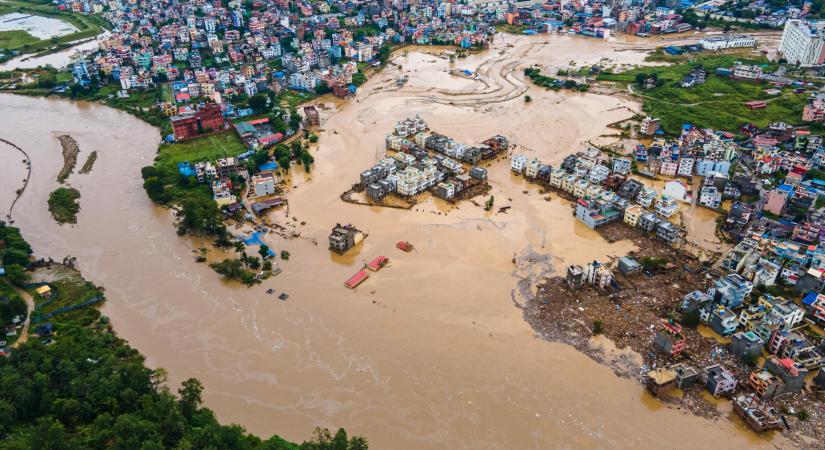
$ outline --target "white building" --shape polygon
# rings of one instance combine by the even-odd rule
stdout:
[[[262,172],[259,174],[255,175],[251,178],[251,182],[255,195],[259,197],[274,194],[275,192],[275,180],[273,174],[270,172]]]
[[[746,80],[757,80],[761,79],[762,75],[762,70],[760,66],[754,65],[748,65],[740,64],[734,66],[733,71],[733,77],[737,79]]]
[[[551,186],[557,188],[561,188],[564,179],[567,175],[567,172],[562,169],[557,169],[552,171],[551,176],[550,182]]]
[[[419,169],[415,167],[410,166],[399,172],[396,186],[396,190],[399,195],[406,196],[413,196],[418,194],[435,185],[443,177],[443,173],[435,169],[435,166],[428,166],[423,169]]]
[[[253,82],[249,81],[244,84],[244,92],[245,92],[247,96],[251,97],[257,94],[258,90],[256,84]]]
[[[643,187],[637,196],[637,203],[643,207],[648,209],[652,204],[655,199],[657,194],[655,190],[649,187]]]
[[[606,180],[610,172],[609,168],[601,164],[597,164],[590,170],[589,175],[589,180],[593,183],[599,184]]]
[[[678,206],[675,201],[666,195],[662,195],[658,201],[655,207],[655,212],[660,216],[665,218],[669,218],[673,216],[678,210]]]
[[[648,116],[644,119],[642,121],[640,125],[640,133],[644,135],[652,135],[658,130],[659,126],[659,120]]]
[[[632,167],[632,163],[630,159],[626,158],[614,158],[613,161],[612,168],[613,172],[623,174],[621,175],[626,175],[630,172]]]
[[[825,59],[825,34],[823,34],[825,26],[825,21],[811,22],[798,19],[791,19],[786,22],[779,48],[779,53],[791,64],[798,64],[803,67],[808,67],[822,64]]]
[[[704,186],[701,190],[700,194],[699,203],[701,205],[716,209],[720,206],[722,198],[722,194],[716,187],[712,186]]]
[[[680,159],[679,164],[677,171],[677,174],[681,176],[685,176],[689,177],[692,176],[695,161],[694,158],[688,157],[684,157]]]
[[[732,48],[753,47],[756,45],[756,40],[750,36],[744,35],[724,35],[718,36],[703,37],[698,43],[706,50],[720,50]]]
[[[525,176],[529,178],[537,178],[540,169],[542,165],[540,161],[534,158],[527,165],[525,169]]]
[[[512,155],[511,162],[511,169],[514,173],[518,174],[522,174],[525,170],[527,165],[528,160],[526,156],[520,154]]]

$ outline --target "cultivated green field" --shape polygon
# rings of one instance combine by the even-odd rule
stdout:
[[[668,66],[642,67],[619,73],[603,73],[597,78],[601,81],[611,81],[624,88],[630,86],[641,99],[645,111],[650,115],[660,119],[663,129],[669,133],[678,133],[682,124],[689,123],[699,126],[736,132],[744,123],[753,123],[762,127],[773,121],[782,121],[796,125],[801,123],[802,110],[808,99],[808,93],[795,94],[790,87],[783,87],[779,95],[769,95],[764,91],[773,87],[770,83],[734,80],[714,73],[717,68],[731,68],[736,61],[763,66],[763,71],[770,72],[775,68],[764,58],[739,51],[731,53],[704,53],[688,56],[670,57],[659,55],[653,59],[674,63]],[[709,73],[706,83],[683,89],[678,84],[696,64],[701,64]],[[655,74],[660,81],[659,86],[645,91],[635,84],[636,77],[639,73],[649,75]],[[752,110],[743,103],[755,100],[767,101],[767,108],[760,110]]]

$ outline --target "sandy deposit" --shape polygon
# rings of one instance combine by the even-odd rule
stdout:
[[[138,168],[151,163],[159,137],[156,130],[127,115],[105,107],[43,99],[0,96],[6,122],[0,123],[0,135],[31,150],[34,163],[33,183],[14,216],[40,255],[61,258],[67,254],[78,256],[78,266],[91,281],[107,286],[107,313],[118,331],[147,356],[150,364],[167,368],[173,383],[194,375],[204,381],[206,402],[225,421],[239,422],[259,434],[279,433],[291,439],[304,439],[315,425],[342,427],[368,437],[375,448],[654,448],[699,447],[730,448],[769,446],[774,443],[744,432],[732,422],[711,422],[653,403],[636,382],[621,378],[570,347],[537,339],[514,304],[533,292],[536,282],[568,265],[625,253],[634,248],[629,242],[608,243],[573,219],[569,206],[557,198],[548,203],[535,187],[510,174],[505,160],[489,165],[496,207],[513,206],[507,213],[488,212],[467,202],[455,208],[431,199],[408,211],[347,204],[338,199],[363,169],[382,155],[383,139],[396,120],[419,112],[436,130],[472,144],[500,132],[547,162],[556,163],[638,106],[619,98],[538,90],[523,82],[522,67],[534,63],[566,65],[571,59],[590,64],[605,58],[631,63],[641,62],[642,53],[619,50],[638,43],[614,43],[558,36],[529,38],[504,36],[493,50],[463,59],[460,67],[475,67],[486,79],[474,88],[433,74],[439,85],[395,87],[391,79],[412,69],[403,59],[362,87],[354,100],[322,112],[323,128],[312,174],[294,176],[296,188],[289,194],[290,214],[306,239],[265,238],[273,249],[290,251],[292,258],[281,265],[285,273],[251,289],[219,280],[207,266],[193,262],[192,251],[201,243],[176,237],[168,211],[152,206],[142,189]],[[100,152],[93,172],[72,182],[86,201],[75,226],[61,228],[49,220],[45,200],[61,165],[55,132],[71,134],[84,150]],[[326,237],[334,222],[351,222],[370,232],[367,241],[345,257],[332,256],[326,249]],[[393,262],[353,292],[341,283],[366,261],[382,253]],[[417,251],[405,254],[393,247],[401,238],[415,243]],[[284,303],[264,293],[268,287],[291,295]],[[442,72],[440,62],[415,67]],[[528,106],[520,97],[526,92],[534,99]],[[10,188],[4,176],[0,189]]]

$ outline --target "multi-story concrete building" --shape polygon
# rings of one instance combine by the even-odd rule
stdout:
[[[716,300],[722,305],[729,308],[734,308],[739,307],[753,290],[753,284],[748,280],[737,274],[732,274],[717,280],[713,289],[713,294]]]
[[[518,154],[511,157],[511,169],[514,173],[521,174],[525,171],[528,161],[527,157],[523,155]]]
[[[645,210],[639,205],[633,205],[626,208],[624,212],[623,221],[627,224],[636,227],[638,224],[641,217]]]
[[[825,60],[825,32],[822,31],[825,27],[825,21],[811,22],[799,19],[791,19],[786,22],[779,48],[779,53],[791,64],[797,64],[803,67],[808,67],[821,65]]]
[[[734,392],[737,384],[737,379],[731,372],[719,365],[715,365],[707,367],[703,371],[702,378],[705,384],[706,389],[715,397],[731,394]]]

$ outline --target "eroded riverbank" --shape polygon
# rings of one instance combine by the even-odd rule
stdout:
[[[39,254],[61,258],[68,254],[78,257],[78,266],[94,283],[107,286],[107,313],[120,334],[147,356],[151,364],[167,368],[174,383],[193,375],[204,381],[206,402],[223,420],[239,422],[260,435],[276,430],[296,439],[307,435],[315,425],[340,426],[368,437],[375,448],[546,448],[550,447],[671,448],[687,442],[692,447],[736,448],[773,445],[725,420],[715,423],[660,406],[634,381],[622,379],[569,346],[538,340],[511,301],[537,288],[534,282],[571,264],[623,254],[635,248],[631,242],[608,243],[571,217],[569,206],[560,201],[547,202],[537,188],[511,175],[505,161],[488,166],[497,208],[488,213],[468,202],[456,207],[430,199],[409,211],[349,205],[338,198],[363,168],[380,157],[384,135],[398,119],[419,113],[439,130],[471,143],[501,132],[549,163],[556,163],[639,106],[620,98],[536,90],[521,78],[521,67],[538,62],[565,64],[572,59],[595,63],[605,57],[637,64],[644,55],[594,40],[556,36],[534,39],[505,37],[493,49],[455,63],[486,74],[488,87],[451,86],[439,75],[450,63],[414,64],[414,50],[363,86],[354,100],[322,111],[323,129],[311,175],[294,176],[288,204],[303,236],[323,242],[332,224],[341,221],[359,224],[370,236],[356,253],[339,258],[308,239],[266,238],[272,248],[291,252],[281,275],[251,289],[219,280],[209,267],[193,262],[191,251],[201,244],[176,236],[169,211],[153,206],[142,189],[139,170],[154,158],[159,132],[124,113],[103,106],[0,95],[0,107],[10,119],[0,125],[0,135],[32,151],[32,183],[14,217]],[[59,227],[49,219],[45,199],[58,183],[53,178],[61,166],[55,133],[72,135],[85,151],[99,151],[94,171],[71,182],[85,198],[76,227]],[[341,285],[357,266],[380,253],[391,257],[391,265],[353,292]],[[397,74],[414,70],[438,80],[438,85],[385,88]],[[527,249],[544,263],[514,267],[511,259]],[[395,241],[413,241],[418,251],[406,254],[394,249]],[[291,294],[285,303],[263,293],[269,287]],[[525,91],[534,99],[528,106],[519,98]],[[506,204],[512,207],[506,214],[494,212]]]

